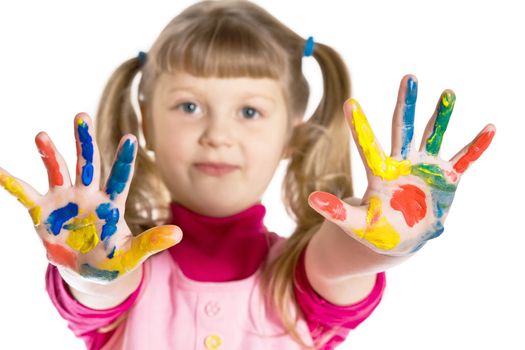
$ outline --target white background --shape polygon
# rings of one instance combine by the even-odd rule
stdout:
[[[420,1],[344,1],[286,2],[259,0],[260,4],[305,38],[312,34],[316,41],[331,45],[345,58],[351,73],[354,97],[358,99],[384,148],[389,150],[391,118],[400,78],[407,73],[414,73],[420,81],[416,116],[417,142],[442,90],[449,87],[456,92],[457,102],[442,148],[442,157],[449,159],[488,122],[494,123],[498,130],[492,146],[462,179],[442,236],[426,245],[414,258],[387,272],[387,288],[382,302],[370,318],[349,335],[341,349],[524,349],[525,345],[522,333],[524,323],[523,250],[525,243],[523,217],[523,152],[525,57],[523,53],[524,11],[510,1],[490,1],[465,2],[446,0],[432,3]],[[105,81],[119,64],[142,50],[147,51],[162,28],[192,1],[138,1],[79,1],[20,1],[0,4],[0,165],[44,193],[47,189],[47,176],[32,140],[38,131],[45,130],[51,135],[72,169],[75,161],[72,121],[76,112],[85,111],[93,116]],[[83,349],[83,343],[74,337],[51,303],[44,289],[45,251],[34,232],[27,211],[4,190],[0,190],[0,273],[0,349]],[[267,208],[266,226],[283,235],[289,235],[293,227],[280,201],[281,167],[263,200]],[[356,196],[360,196],[366,187],[362,164],[353,147]],[[315,64],[307,76],[317,97],[320,86]]]

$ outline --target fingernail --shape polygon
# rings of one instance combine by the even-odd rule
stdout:
[[[450,109],[454,106],[455,102],[455,95],[452,91],[448,90],[445,90],[442,95],[441,102],[442,106],[446,108],[446,109]]]
[[[331,216],[332,219],[342,221],[346,220],[346,211],[340,200],[335,196],[329,193],[323,192],[314,192],[310,197],[313,206],[314,206],[321,211],[326,213]]]

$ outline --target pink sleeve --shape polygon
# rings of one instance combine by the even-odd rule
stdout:
[[[386,284],[385,273],[383,272],[377,274],[376,282],[374,288],[366,298],[355,304],[347,306],[339,306],[331,303],[323,298],[316,292],[312,288],[307,278],[304,263],[304,250],[299,259],[295,275],[294,291],[300,308],[307,323],[314,342],[317,341],[330,331],[335,331],[335,333],[321,350],[330,350],[339,344],[344,341],[350,330],[354,329],[369,316],[379,303],[381,299]]]
[[[104,327],[109,325],[130,308],[139,294],[144,278],[144,274],[137,290],[134,292],[121,304],[112,308],[103,310],[95,310],[81,304],[72,296],[66,284],[55,266],[49,264],[46,273],[46,289],[50,297],[52,302],[57,309],[60,315],[68,322],[68,326],[76,336],[82,338],[86,344],[87,348],[91,350],[100,349],[111,337],[114,331],[104,332],[99,332],[99,328]]]

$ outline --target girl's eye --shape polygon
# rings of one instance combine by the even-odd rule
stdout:
[[[191,113],[196,113],[199,109],[198,105],[192,102],[185,102],[178,105],[177,108],[178,109],[182,110],[184,113],[193,114]]]
[[[242,116],[247,118],[250,119],[255,119],[258,117],[260,117],[260,113],[254,108],[250,107],[244,107],[241,112],[242,112]]]

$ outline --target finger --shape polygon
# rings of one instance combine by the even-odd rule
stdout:
[[[47,170],[48,176],[48,180],[50,189],[56,187],[62,188],[63,187],[71,187],[71,181],[68,169],[66,163],[50,138],[45,132],[41,132],[36,135],[35,140],[38,149],[43,162]]]
[[[124,273],[132,270],[150,256],[178,244],[182,238],[182,232],[180,228],[174,225],[165,225],[152,228],[142,233],[138,236],[131,238],[129,245],[125,251],[117,249],[113,258],[104,260],[97,268],[91,267],[87,268],[83,265],[83,270],[85,274],[90,274],[97,273],[98,276],[105,275],[109,281]]]
[[[182,231],[178,226],[172,225],[164,225],[162,226],[158,226],[150,229],[133,238],[131,247],[123,258],[124,264],[128,266],[132,266],[134,261],[141,261],[142,258],[152,255],[169,248],[179,243],[182,239]]]
[[[354,231],[364,226],[366,221],[366,212],[361,207],[348,204],[337,197],[329,193],[321,191],[313,191],[308,198],[308,204],[317,212],[330,221],[338,225]]]
[[[399,244],[401,240],[400,235],[382,214],[382,201],[377,197],[371,197],[368,206],[353,206],[344,202],[335,196],[325,192],[317,191],[310,194],[308,201],[311,207],[328,220],[342,228],[344,232],[357,239],[376,251],[383,253],[394,250]]]
[[[40,224],[40,216],[41,210],[39,205],[36,204],[40,202],[41,196],[33,187],[21,180],[16,178],[11,175],[6,171],[0,167],[0,185],[6,189],[10,193],[23,205],[28,209],[32,218],[34,225],[36,226]]]
[[[344,105],[344,112],[353,135],[361,157],[367,168],[373,175],[378,176],[386,180],[392,180],[402,175],[406,175],[410,174],[410,164],[407,160],[397,161],[390,157],[386,156],[374,134],[365,116],[358,103],[353,99],[349,99]]]
[[[91,118],[85,113],[78,113],[74,119],[74,125],[77,155],[76,178],[75,182],[76,186],[91,186],[96,189],[99,189],[100,183],[100,156],[94,134],[95,129]]]
[[[120,142],[117,148],[117,153],[109,176],[106,185],[106,193],[110,196],[111,200],[125,201],[129,188],[133,174],[134,168],[134,163],[137,151],[137,142],[135,136],[130,134],[123,137]]]
[[[392,139],[391,156],[394,158],[402,157],[402,159],[406,159],[413,145],[414,123],[415,108],[417,96],[417,87],[418,85],[416,77],[412,75],[406,75],[401,81],[398,94],[398,98],[393,118],[392,127]]]
[[[420,152],[424,150],[431,155],[438,155],[442,142],[443,136],[447,128],[455,103],[456,98],[454,92],[451,90],[445,90],[442,94],[432,117],[427,124],[420,147]]]
[[[464,173],[468,168],[473,163],[480,157],[489,146],[495,134],[496,129],[494,125],[489,124],[482,129],[482,130],[474,139],[471,143],[466,146],[453,157],[450,161],[453,165],[454,170],[458,173]]]

